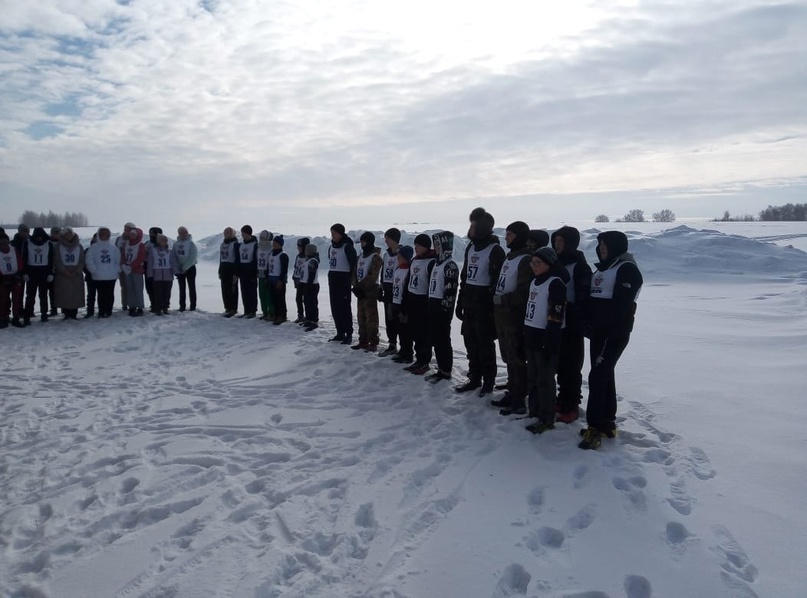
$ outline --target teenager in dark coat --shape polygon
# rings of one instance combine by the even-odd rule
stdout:
[[[223,233],[224,237],[220,247],[220,258],[218,272],[218,276],[220,280],[221,291],[224,308],[224,317],[231,317],[237,313],[239,296],[238,285],[238,244],[235,230],[230,227],[226,227]]]
[[[345,228],[341,223],[336,223],[330,229],[332,242],[328,249],[328,277],[330,301],[332,315],[336,329],[336,335],[330,341],[351,345],[353,337],[353,320],[351,287],[352,277],[357,261],[357,254],[352,240],[347,236]]]
[[[26,325],[30,324],[30,320],[34,314],[37,295],[39,296],[40,312],[40,321],[47,322],[49,314],[49,284],[53,281],[54,273],[53,249],[48,233],[41,227],[36,227],[30,237],[22,244],[23,260],[25,267],[26,291],[24,321]]]
[[[426,376],[426,380],[436,384],[442,380],[450,380],[453,367],[453,349],[451,341],[451,323],[453,318],[459,283],[459,268],[453,257],[454,234],[448,230],[431,235],[436,257],[436,262],[430,276],[428,307],[432,341],[438,371]]]

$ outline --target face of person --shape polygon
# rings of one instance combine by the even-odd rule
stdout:
[[[548,271],[549,267],[543,260],[537,257],[533,257],[530,264],[534,275],[538,276]]]
[[[180,227],[177,232],[179,240],[185,240],[188,238],[189,234],[186,228],[184,227]]]
[[[242,230],[242,237],[244,241],[250,241],[252,238],[252,234],[247,232],[243,232]]]
[[[516,238],[516,234],[514,232],[510,231],[506,231],[505,235],[505,239],[507,246],[510,246],[515,239]]]
[[[230,239],[234,238],[235,234],[235,231],[231,228],[226,228],[223,233],[225,239]]]
[[[98,236],[99,240],[105,241],[109,240],[110,236],[110,231],[108,230],[103,230],[98,233]]]
[[[564,238],[559,235],[557,235],[554,240],[554,246],[555,252],[559,255],[564,252],[565,246],[565,242]]]
[[[398,244],[394,240],[389,237],[385,236],[384,241],[388,248],[392,248]]]
[[[129,233],[129,237],[131,240],[135,240],[137,236],[137,232],[135,229],[131,229]]]
[[[470,225],[468,230],[467,237],[470,239],[474,239],[474,238],[476,231],[476,222],[472,221]]]
[[[421,257],[425,255],[429,250],[425,247],[421,245],[415,245],[415,253],[417,257]]]
[[[608,248],[604,241],[601,240],[598,245],[598,253],[600,257],[601,261],[602,260],[608,259]]]
[[[333,243],[338,243],[342,240],[342,235],[337,232],[338,231],[331,230],[331,239]]]

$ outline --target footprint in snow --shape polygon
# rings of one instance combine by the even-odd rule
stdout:
[[[497,584],[491,598],[505,598],[511,596],[526,595],[528,586],[531,580],[531,576],[522,565],[514,563],[508,566]]]
[[[651,598],[652,594],[652,587],[649,581],[645,577],[636,575],[627,575],[623,585],[627,598]]]

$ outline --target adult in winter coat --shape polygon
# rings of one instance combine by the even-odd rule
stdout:
[[[135,229],[136,225],[130,221],[124,224],[122,234],[116,238],[115,245],[121,254],[122,254],[129,241],[131,231]],[[126,275],[121,269],[118,276],[121,298],[122,308],[125,312],[129,309],[128,298],[126,294]]]
[[[501,356],[507,368],[508,380],[507,390],[503,399],[491,401],[492,405],[500,407],[507,413],[524,413],[526,409],[525,401],[528,389],[526,356],[524,346],[524,318],[530,286],[534,276],[531,266],[532,252],[528,245],[529,233],[529,226],[520,220],[507,225],[505,239],[509,251],[503,263],[493,296],[494,310],[494,318]]]
[[[414,249],[410,246],[400,246],[398,250],[398,264],[393,277],[392,305],[393,315],[398,321],[399,350],[392,359],[395,363],[410,364],[414,357],[413,342],[408,318],[409,292],[410,266],[414,256]]]
[[[565,323],[566,286],[564,279],[569,279],[565,269],[558,265],[556,252],[548,246],[537,250],[531,260],[531,266],[535,277],[530,286],[528,300],[524,317],[525,345],[527,360],[529,390],[528,399],[529,416],[538,420],[526,427],[532,433],[540,434],[554,428],[556,401],[556,384],[555,379],[558,363],[562,329]]]
[[[432,235],[432,239],[436,260],[430,276],[428,300],[428,308],[432,342],[438,370],[425,377],[428,382],[437,383],[443,380],[450,380],[453,367],[453,349],[451,341],[451,322],[453,318],[459,282],[459,268],[453,257],[454,234],[449,231],[442,231]]]
[[[84,251],[77,234],[67,226],[61,233],[58,244],[54,251],[54,295],[55,307],[61,309],[65,319],[77,319],[78,309],[85,306],[84,272],[85,260]]]
[[[97,232],[97,242],[92,244],[85,254],[85,266],[90,273],[97,290],[98,308],[98,318],[109,318],[112,314],[114,303],[114,288],[121,272],[121,250],[110,241],[110,229],[106,227],[100,227]]]
[[[597,255],[599,260],[592,277],[590,296],[586,309],[586,324],[590,337],[590,354],[591,368],[588,379],[589,392],[586,416],[588,427],[579,446],[584,449],[595,449],[600,446],[603,437],[614,437],[616,430],[616,416],[617,408],[615,378],[615,369],[617,362],[628,344],[633,327],[637,299],[643,283],[643,278],[634,258],[628,251],[628,238],[620,231],[607,231],[598,235]]]
[[[49,314],[49,300],[48,287],[54,276],[53,265],[53,249],[47,232],[41,227],[36,227],[31,235],[23,245],[23,261],[25,265],[25,271],[24,278],[26,282],[26,289],[24,322],[27,326],[34,314],[37,295],[39,296],[40,312],[40,321],[47,322]]]
[[[245,225],[241,228],[242,240],[238,246],[238,262],[236,266],[237,275],[240,282],[240,287],[244,312],[241,317],[251,319],[256,316],[258,303],[257,288],[258,281],[257,254],[257,239],[253,236],[251,226]]]
[[[328,263],[329,267],[328,278],[331,310],[337,334],[330,341],[351,345],[353,336],[353,318],[351,300],[351,290],[352,274],[357,264],[357,254],[352,240],[347,236],[344,224],[336,223],[330,229],[332,242],[328,249]]]
[[[506,254],[499,243],[499,239],[493,233],[494,217],[482,208],[476,208],[471,212],[468,236],[471,242],[466,248],[464,263],[460,275],[461,283],[456,312],[457,316],[463,323],[461,329],[469,362],[468,381],[454,390],[458,392],[467,392],[481,387],[479,395],[483,396],[492,392],[494,387],[497,368],[495,342],[496,336],[493,312],[493,295]]]
[[[143,242],[143,230],[136,228],[130,231],[129,240],[124,246],[121,258],[121,269],[125,275],[125,282],[127,289],[127,299],[129,306],[128,312],[130,316],[137,317],[142,316],[144,308],[144,279],[146,267],[146,247]]]
[[[20,320],[23,313],[23,281],[24,263],[22,257],[22,251],[12,245],[7,234],[3,231],[0,235],[0,328],[7,328],[9,324],[9,313],[11,313],[11,324],[15,327],[22,327],[25,325]]]
[[[179,265],[176,256],[169,247],[167,235],[158,234],[153,245],[149,248],[147,260],[147,275],[152,281],[152,298],[154,306],[153,312],[157,315],[164,315],[168,313],[174,276],[179,270]]]
[[[24,224],[19,224],[13,238],[10,242],[10,244],[21,256],[24,249],[24,247],[30,237],[30,228]]]
[[[372,352],[376,352],[379,340],[379,322],[377,300],[379,289],[379,275],[383,265],[383,261],[380,255],[380,248],[375,247],[375,235],[367,230],[360,237],[361,254],[357,258],[357,263],[353,274],[352,291],[357,298],[358,343],[350,348],[357,350],[362,349]]]
[[[220,258],[218,271],[218,275],[220,282],[222,298],[225,310],[223,315],[228,318],[234,316],[238,311],[238,302],[239,298],[238,285],[238,262],[239,256],[237,239],[235,229],[228,227],[223,230],[223,240],[220,246]]]
[[[262,230],[259,234],[256,255],[258,278],[258,291],[260,306],[262,314],[259,319],[267,321],[274,321],[275,315],[271,292],[268,281],[268,268],[273,249],[273,235],[270,231]]]
[[[297,242],[297,254],[293,267],[292,278],[295,290],[295,303],[297,312],[297,316],[293,323],[299,324],[304,322],[304,295],[303,290],[300,286],[300,282],[302,275],[302,271],[306,261],[305,248],[310,242],[309,237],[300,237]]]
[[[178,266],[178,270],[176,276],[179,289],[179,311],[184,312],[188,306],[190,311],[195,311],[197,302],[196,280],[198,252],[197,247],[186,227],[180,226],[177,231],[177,238],[171,250]]]
[[[432,356],[432,334],[428,301],[431,275],[436,259],[436,254],[431,247],[431,238],[425,234],[418,234],[414,240],[415,256],[410,265],[407,314],[409,331],[414,343],[415,357],[415,362],[404,369],[416,375],[423,375],[428,371]]]
[[[320,289],[319,278],[318,280],[320,258],[317,247],[314,243],[310,243],[305,247],[306,260],[301,275],[300,284],[303,289],[304,303],[304,321],[303,326],[306,331],[309,332],[317,328],[319,318],[318,297]]]
[[[583,315],[590,292],[591,282],[591,270],[583,253],[579,250],[580,236],[578,229],[568,226],[563,226],[552,234],[551,240],[560,264],[565,267],[571,278],[567,287],[566,322],[561,336],[560,355],[557,375],[558,391],[558,420],[569,424],[578,419],[578,408],[582,399],[582,369],[585,357]]]
[[[282,235],[275,235],[272,241],[273,248],[269,260],[267,271],[267,279],[268,287],[270,291],[275,314],[273,325],[279,325],[287,321],[287,308],[286,295],[289,266],[289,256],[283,252],[284,238]]]
[[[393,285],[394,273],[398,266],[397,252],[400,245],[401,231],[394,227],[387,230],[384,234],[384,239],[387,249],[382,254],[383,266],[382,264],[381,286],[382,294],[381,301],[383,301],[385,322],[388,345],[386,349],[380,353],[381,357],[394,356],[397,352],[398,322],[392,313]]]

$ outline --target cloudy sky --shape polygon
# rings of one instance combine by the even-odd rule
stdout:
[[[724,210],[755,213],[767,205],[807,199],[807,3],[734,0],[609,0],[589,1],[487,0],[0,0],[0,221],[15,221],[24,209],[85,212],[93,223],[136,220],[146,225],[184,223],[206,229],[267,218],[289,226],[310,218],[372,220],[385,216],[424,222],[429,211],[465,211],[476,203],[529,220],[587,217],[669,207],[681,215],[719,215]]]

